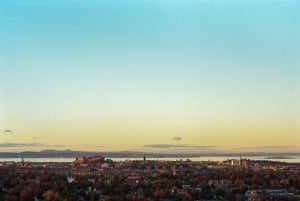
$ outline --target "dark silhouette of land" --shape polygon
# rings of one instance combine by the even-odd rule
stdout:
[[[261,152],[242,152],[238,153],[234,152],[235,153],[227,152],[216,152],[194,153],[163,153],[131,151],[89,151],[62,150],[44,150],[40,151],[35,151],[13,152],[0,152],[0,158],[17,158],[21,156],[25,158],[74,158],[80,155],[88,156],[101,155],[107,158],[139,158],[146,154],[150,158],[164,158],[171,157],[177,158],[198,157],[215,156],[233,157],[243,156],[241,157],[254,156],[265,156],[265,159],[293,159],[293,156],[299,155],[299,153],[283,153],[277,152],[273,153]]]

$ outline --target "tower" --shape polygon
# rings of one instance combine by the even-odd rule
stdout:
[[[143,160],[145,163],[146,159],[146,155],[144,154]]]
[[[24,157],[22,155],[21,164],[23,168],[25,166]]]

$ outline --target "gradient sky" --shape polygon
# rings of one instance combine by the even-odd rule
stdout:
[[[0,151],[15,150],[37,150],[53,148],[60,149],[99,150],[206,151],[226,150],[277,151],[300,151],[300,11],[300,2],[296,0],[275,1],[203,0],[97,0],[93,1],[73,0],[1,0],[0,8]]]

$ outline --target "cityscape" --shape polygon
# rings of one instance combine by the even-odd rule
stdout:
[[[293,0],[85,0],[0,0],[0,201],[300,201],[300,25],[300,1]]]
[[[249,160],[241,157],[218,162],[212,161],[193,161],[189,159],[172,161],[164,160],[148,160],[146,154],[139,160],[114,161],[100,156],[77,156],[73,162],[33,162],[27,161],[23,158],[18,162],[0,162],[0,199],[12,201],[26,200],[43,201],[77,200],[96,201],[116,201],[120,200],[129,201],[177,201],[240,200],[255,201],[270,200],[287,201],[300,200],[300,163],[291,164],[282,162]]]

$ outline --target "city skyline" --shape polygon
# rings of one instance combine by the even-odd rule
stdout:
[[[259,151],[300,152],[300,28],[298,24],[300,18],[298,1],[202,1],[191,0],[187,1],[137,1],[133,0],[119,1],[84,1],[76,0],[40,1],[2,0],[0,4],[0,105],[0,151],[18,151],[52,149],[93,150],[125,150],[206,152],[217,151]]]

